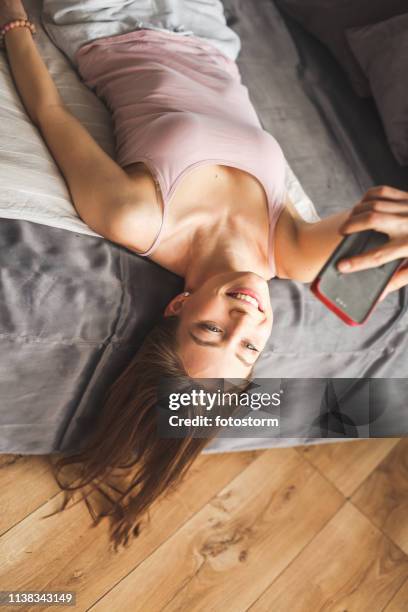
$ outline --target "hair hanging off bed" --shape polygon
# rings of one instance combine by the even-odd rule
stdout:
[[[190,435],[176,439],[159,437],[157,433],[156,410],[158,399],[158,381],[170,378],[179,389],[191,385],[191,381],[177,353],[176,331],[178,324],[178,317],[163,317],[148,335],[129,365],[110,387],[94,432],[87,441],[86,446],[76,453],[60,456],[54,461],[50,455],[51,464],[56,481],[65,494],[61,507],[47,516],[62,512],[77,492],[81,495],[72,505],[83,500],[86,504],[95,526],[106,516],[110,518],[110,535],[116,551],[119,545],[128,545],[130,536],[137,537],[140,532],[142,518],[156,499],[172,490],[180,483],[193,462],[217,432],[209,438],[200,438]],[[75,468],[75,476],[70,475],[69,482],[62,482],[61,473],[66,465]],[[95,494],[107,506],[95,508],[95,499],[88,499]],[[126,487],[121,486],[126,479]]]

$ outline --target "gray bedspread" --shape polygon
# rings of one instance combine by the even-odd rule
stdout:
[[[0,219],[0,453],[41,454],[78,449],[93,427],[106,390],[137,349],[141,341],[169,299],[182,288],[182,280],[120,246],[94,237],[23,221]],[[287,25],[296,36],[298,51],[276,6],[269,0],[250,2],[230,0],[224,2],[231,25],[239,34],[243,44],[238,64],[264,127],[276,136],[288,159],[321,216],[352,206],[369,186],[383,182],[408,188],[408,177],[391,162],[374,108],[369,116],[371,131],[363,118],[358,124],[358,114],[366,112],[348,90],[342,75],[325,70],[332,65],[324,50],[292,24]],[[274,312],[274,329],[256,370],[257,377],[290,378],[352,378],[369,377],[385,379],[380,390],[394,419],[388,435],[407,434],[408,427],[403,385],[392,379],[407,379],[408,367],[406,331],[408,312],[391,327],[401,308],[406,291],[392,294],[378,306],[366,325],[360,328],[347,327],[314,298],[307,285],[276,279],[269,283]],[[206,453],[297,444],[320,441],[309,437],[241,439],[217,437],[206,449]],[[304,410],[303,397],[293,397],[291,412]],[[318,406],[307,406],[312,417]],[[350,99],[355,105],[355,114],[349,109]],[[374,144],[361,146],[361,138]],[[363,131],[358,139],[356,130],[359,125]]]

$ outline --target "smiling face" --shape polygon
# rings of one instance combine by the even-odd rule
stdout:
[[[166,308],[165,316],[176,315],[180,318],[177,331],[178,353],[189,375],[194,378],[246,378],[266,344],[272,328],[273,317],[267,282],[256,273],[234,273],[215,275],[187,297],[182,295],[176,296]]]

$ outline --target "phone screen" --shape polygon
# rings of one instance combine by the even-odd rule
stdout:
[[[372,230],[368,230],[349,235],[342,241],[318,275],[313,284],[312,291],[319,297],[319,292],[337,309],[346,315],[351,323],[362,324],[368,316],[392,276],[403,260],[395,260],[374,268],[347,273],[343,273],[336,269],[337,263],[342,259],[356,255],[373,249],[387,242],[389,238],[386,234]]]

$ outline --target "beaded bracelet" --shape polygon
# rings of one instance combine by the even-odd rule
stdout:
[[[27,27],[30,31],[33,36],[36,32],[36,28],[34,24],[27,19],[17,19],[6,24],[0,31],[0,46],[4,48],[4,41],[6,33],[11,30],[16,28],[23,27]]]

